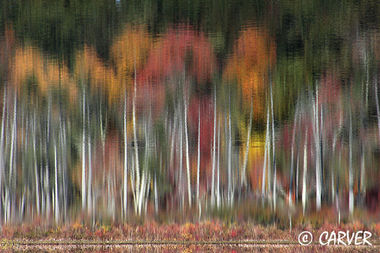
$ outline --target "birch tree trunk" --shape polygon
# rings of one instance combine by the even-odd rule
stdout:
[[[321,149],[320,140],[319,119],[319,108],[318,93],[318,89],[316,92],[316,97],[314,107],[314,126],[315,124],[314,133],[316,152],[316,206],[317,210],[320,210],[321,206]]]
[[[37,162],[37,158],[36,149],[37,149],[36,144],[36,114],[34,110],[33,121],[33,129],[34,133],[33,136],[33,146],[34,164],[35,181],[36,193],[36,205],[37,215],[41,214],[40,213],[40,201],[39,196],[40,198],[39,189],[39,179]]]
[[[127,129],[127,116],[126,103],[127,103],[126,99],[126,95],[125,93],[124,102],[124,150],[124,166],[123,185],[123,217],[125,218],[127,214],[128,202],[127,203],[128,197],[128,148]]]
[[[303,161],[304,165],[303,170],[302,189],[302,200],[303,214],[305,214],[306,205],[307,197],[307,185],[306,187],[307,179],[307,158],[307,145],[308,141],[307,130],[306,130],[304,146],[304,157]]]
[[[200,171],[200,135],[200,130],[201,132],[200,125],[200,105],[199,103],[198,116],[198,148],[197,153],[198,151],[197,158],[197,172],[196,193],[196,200],[199,205],[199,189]],[[215,175],[214,174],[214,169],[212,173],[212,177],[214,180]],[[213,164],[213,170],[215,166]],[[210,194],[214,195],[213,192]],[[212,181],[214,181],[213,179]]]
[[[232,194],[233,196],[232,187],[232,140],[231,121],[231,117],[230,104],[229,104],[228,123],[228,165],[228,203],[231,207],[232,205]]]
[[[136,95],[137,91],[136,72],[136,67],[135,65],[134,84],[134,93],[132,107],[132,117],[133,131],[135,160],[135,164],[136,184],[135,182],[136,196],[139,201],[140,191],[140,171],[139,164],[138,145],[137,138],[136,119]],[[138,209],[137,205],[136,207],[135,205],[135,211],[137,214]],[[141,204],[137,203],[135,203],[139,206]]]
[[[245,150],[243,166],[241,176],[241,182],[242,186],[246,186],[247,185],[246,170],[248,160],[249,150],[250,140],[252,124],[253,112],[253,103],[252,98],[251,96],[250,114],[248,129],[247,134],[246,146]]]
[[[216,115],[217,117],[216,110],[216,88],[215,86],[214,101],[214,117],[213,136],[213,144],[212,149],[213,147],[212,154],[212,170],[211,189],[211,206],[214,206],[215,198],[215,175],[216,157]]]
[[[0,189],[1,195],[0,197],[2,201],[3,193],[3,177],[5,168],[4,153],[4,133],[5,129],[6,107],[7,109],[6,96],[7,92],[6,91],[6,87],[4,87],[3,104],[2,115],[1,126],[0,145]],[[0,218],[2,217],[4,208],[0,208]]]
[[[375,93],[376,108],[377,112],[378,127],[379,141],[380,143],[380,111],[378,95],[378,89],[377,78],[374,83]]]
[[[353,215],[354,207],[354,203],[353,184],[353,174],[352,155],[352,144],[353,140],[352,131],[352,121],[351,106],[350,108],[349,115],[350,119],[349,132],[349,212],[351,216]]]
[[[83,91],[83,112],[82,110],[83,118],[83,122],[82,129],[83,127],[82,140],[82,197],[82,210],[86,209],[85,208],[86,202],[86,171],[85,173],[86,167],[86,129],[85,123],[86,121],[86,102],[85,91]]]
[[[216,193],[216,198],[217,205],[218,209],[221,205],[221,201],[220,186],[220,119],[218,122],[218,137],[217,157],[217,176]]]
[[[54,206],[55,222],[58,223],[59,219],[59,205],[58,180],[58,173],[57,148],[56,142],[54,141],[54,179],[54,184],[55,188],[54,195],[55,199],[54,202]]]
[[[266,173],[267,161],[269,156],[269,152],[268,148],[270,148],[268,144],[270,142],[270,138],[269,131],[270,131],[269,126],[270,119],[269,112],[269,107],[267,107],[267,120],[265,144],[264,159],[263,169],[262,182],[262,195],[263,197],[266,196],[266,187],[265,189],[266,183]],[[268,179],[269,181],[269,178]]]
[[[91,214],[92,212],[92,191],[93,193],[92,186],[92,162],[91,164],[92,157],[91,142],[91,138],[88,130],[88,139],[87,143],[88,149],[88,182],[87,187],[88,185],[87,194],[87,208],[88,214]]]
[[[272,160],[274,173],[273,178],[273,204],[274,210],[276,210],[277,198],[277,169],[276,165],[275,146],[275,141],[274,122],[274,111],[273,106],[274,108],[273,102],[272,83],[270,86],[271,110],[272,123],[271,121],[272,128]]]
[[[294,165],[294,155],[295,137],[295,133],[297,125],[298,113],[298,106],[296,109],[294,122],[293,127],[292,139],[291,156],[290,176],[289,193],[289,197],[288,201],[290,206],[292,206],[292,200],[293,188],[292,190],[293,184]]]
[[[181,199],[180,203],[182,209],[183,208],[184,196],[183,175],[182,177],[183,173],[183,124],[181,114],[180,117],[180,124],[181,126],[179,136],[179,144],[180,148],[179,153],[180,157],[179,158],[179,178],[178,182],[179,186],[179,198]]]
[[[365,194],[366,190],[366,180],[365,176],[366,172],[365,163],[365,153],[364,148],[362,145],[361,163],[360,180],[360,192],[363,194]]]
[[[191,183],[190,166],[189,147],[188,135],[187,120],[187,109],[188,111],[187,104],[187,99],[185,95],[184,98],[184,121],[185,139],[186,158],[187,182],[188,194],[188,203],[190,208],[192,203],[191,190]]]

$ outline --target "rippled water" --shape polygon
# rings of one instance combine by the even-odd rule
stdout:
[[[196,220],[206,216],[227,219],[253,219],[263,223],[272,223],[276,218],[267,213],[285,212],[287,217],[313,213],[328,214],[340,219],[359,213],[363,219],[375,219],[380,199],[379,179],[380,151],[379,63],[380,55],[380,7],[376,1],[237,1],[96,1],[5,1],[0,4],[0,80],[1,84],[0,155],[1,224],[40,219],[49,223],[71,222],[80,220],[98,224],[126,220],[134,216],[155,217],[160,220]]]

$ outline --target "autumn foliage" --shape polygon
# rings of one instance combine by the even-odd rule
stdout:
[[[152,82],[160,82],[173,75],[182,73],[182,71],[186,71],[187,75],[193,76],[197,83],[204,83],[209,81],[215,69],[215,57],[213,53],[211,45],[203,33],[199,33],[188,27],[180,27],[177,29],[169,29],[162,37],[158,39],[153,49],[150,54],[144,70],[140,76],[141,80]]]
[[[37,89],[41,95],[45,96],[50,89],[55,89],[59,88],[68,90],[71,98],[76,96],[76,87],[74,82],[70,75],[68,70],[65,64],[58,61],[58,60],[44,56],[39,50],[31,46],[17,47],[13,59],[14,65],[11,76],[12,82],[19,90],[23,88],[25,84],[29,83]]]
[[[265,90],[268,83],[268,74],[270,70],[274,65],[276,60],[276,49],[274,41],[264,29],[259,27],[255,28],[249,28],[242,31],[239,38],[235,43],[233,53],[227,64],[224,75],[227,80],[236,80],[241,87],[243,101],[246,106],[250,106],[252,97],[253,101],[253,112],[256,117],[264,118],[265,94]]]

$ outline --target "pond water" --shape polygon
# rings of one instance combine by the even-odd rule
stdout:
[[[380,108],[379,104],[380,8],[377,1],[286,1],[215,1],[209,0],[197,1],[128,1],[31,0],[27,1],[1,1],[0,6],[0,196],[0,224],[42,220],[52,224],[85,221],[95,224],[118,222],[138,216],[154,217],[160,220],[192,221],[211,216],[235,221],[253,219],[266,224],[277,220],[275,213],[288,217],[313,214],[328,215],[334,221],[357,214],[363,219],[375,219],[380,201]]]

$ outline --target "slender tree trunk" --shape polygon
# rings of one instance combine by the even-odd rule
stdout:
[[[269,106],[267,109],[267,118],[266,135],[265,142],[264,161],[263,167],[262,184],[262,196],[264,197],[266,194],[266,187],[265,189],[266,183],[266,175],[267,159],[268,161],[267,155],[269,158],[269,154],[270,154],[268,149],[270,144],[269,145],[270,139],[270,135],[269,130],[270,132],[269,125],[270,120],[269,111]],[[269,178],[268,179],[269,181]]]
[[[5,217],[5,208],[4,197],[3,192],[4,194],[3,184],[3,180],[5,169],[5,164],[4,159],[5,161],[4,148],[4,137],[5,125],[4,126],[5,122],[6,114],[5,116],[7,106],[6,99],[6,87],[4,87],[3,105],[2,114],[1,126],[0,147],[0,198],[1,202],[0,211],[0,230],[1,228],[2,218]]]
[[[197,167],[197,176],[196,189],[197,187],[196,196],[196,200],[199,205],[199,189],[200,171],[200,130],[201,132],[200,123],[200,105],[199,103],[198,116],[198,144]],[[214,171],[212,173],[212,178],[215,178]],[[214,195],[213,192],[210,194]]]
[[[368,113],[368,101],[369,85],[369,69],[368,64],[369,66],[368,61],[369,63],[368,59],[367,54],[365,58],[366,72],[366,79],[365,96],[365,108],[367,111]]]
[[[137,212],[137,191],[135,185],[135,170],[133,169],[130,172],[131,189],[132,191],[133,200],[133,204],[135,212],[136,214]],[[131,168],[136,168],[135,167],[134,156],[132,156],[131,159]]]
[[[221,205],[220,185],[220,124],[219,119],[218,124],[218,137],[217,157],[217,176],[216,193],[216,197],[217,207],[219,208]]]
[[[380,109],[379,104],[378,93],[378,89],[377,78],[374,83],[375,91],[375,96],[376,106],[377,114],[378,126],[379,142],[380,140]]]
[[[188,135],[187,120],[187,109],[188,111],[187,104],[187,99],[185,95],[184,102],[184,121],[185,139],[186,158],[187,182],[188,194],[188,196],[189,207],[191,207],[192,202],[191,191],[191,183],[190,166],[189,147]]]
[[[127,116],[126,103],[127,103],[126,99],[126,95],[125,93],[124,102],[124,166],[123,185],[123,214],[124,218],[126,217],[127,213],[127,209],[128,201],[127,203],[128,197],[128,148],[127,129]]]
[[[4,154],[4,139],[5,123],[7,103],[6,102],[6,96],[7,92],[6,91],[6,87],[4,87],[3,105],[2,112],[1,128],[0,143],[0,196],[1,194],[0,198],[4,197],[3,196],[3,174],[5,169]],[[2,210],[4,208],[0,208],[0,219],[3,215]]]
[[[314,130],[315,130],[314,134],[316,150],[316,206],[317,210],[320,210],[321,206],[321,154],[320,136],[319,121],[319,108],[318,93],[318,89],[316,92],[316,99],[314,107],[314,123],[315,127]]]
[[[83,122],[82,129],[83,127],[82,140],[82,210],[86,209],[85,208],[86,202],[86,171],[85,173],[86,167],[86,128],[85,124],[86,120],[86,101],[85,90],[83,93],[83,112],[82,110],[83,118]]]
[[[134,142],[135,160],[135,164],[136,182],[135,186],[136,191],[136,195],[139,201],[140,191],[140,170],[139,166],[138,147],[137,135],[136,122],[136,97],[137,91],[136,72],[136,67],[135,65],[134,85],[134,93],[132,107],[132,116],[133,132]],[[135,211],[137,211],[136,207],[135,206]],[[136,204],[140,205],[139,203]]]
[[[16,136],[16,127],[17,109],[17,101],[16,96],[15,94],[14,105],[13,110],[14,110],[13,114],[14,114],[12,126],[11,141],[9,164],[9,182],[12,182],[13,173],[15,148],[14,148]]]
[[[212,170],[211,189],[211,206],[214,206],[215,198],[215,175],[216,157],[216,120],[217,116],[216,107],[216,88],[215,86],[214,95],[214,118],[213,137],[213,144],[212,149],[213,147],[212,154]]]
[[[54,143],[54,171],[55,169],[54,176],[54,182],[55,188],[54,195],[55,199],[54,202],[54,206],[55,222],[58,223],[59,219],[59,206],[58,181],[58,169],[57,152],[57,148],[55,140]]]
[[[183,180],[182,176],[183,172],[183,124],[181,115],[180,114],[181,119],[180,120],[180,125],[181,125],[179,137],[179,144],[180,148],[179,153],[180,157],[179,158],[179,178],[178,182],[179,186],[179,193],[181,201],[180,202],[181,208],[183,208],[183,203],[184,195],[183,197],[184,191]]]
[[[88,185],[87,194],[87,210],[88,214],[91,214],[92,212],[92,191],[93,193],[92,184],[92,162],[91,164],[92,158],[91,141],[91,137],[88,130],[88,139],[87,143],[88,149],[88,182],[87,187]]]
[[[354,207],[354,203],[353,184],[353,175],[352,156],[352,144],[353,140],[352,131],[352,123],[351,106],[350,108],[349,115],[350,119],[349,132],[349,212],[351,216],[353,215]]]
[[[296,203],[298,202],[299,194],[299,152],[297,152],[297,158],[296,173],[296,179],[295,194],[295,199]]]
[[[154,190],[155,206],[155,212],[157,215],[158,211],[158,206],[159,208],[158,200],[158,196],[157,181],[157,177],[155,173],[154,178]]]
[[[171,135],[170,155],[170,167],[173,167],[174,155],[175,142],[177,134],[177,126],[178,122],[177,109],[174,110],[174,114],[173,129]]]
[[[244,186],[248,185],[247,184],[246,169],[248,160],[249,150],[250,140],[252,124],[253,112],[253,104],[252,97],[251,97],[250,116],[249,120],[249,124],[247,133],[246,148],[245,150],[244,161],[241,176],[241,184]]]
[[[228,122],[228,196],[228,203],[231,207],[232,205],[232,194],[233,196],[232,187],[232,140],[231,121],[231,116],[230,105],[229,103]]]
[[[365,193],[366,191],[366,181],[365,174],[366,176],[365,159],[365,155],[364,146],[362,146],[361,163],[361,169],[360,174],[361,172],[360,179],[360,191],[361,193]]]
[[[298,106],[297,106],[295,114],[295,117],[293,127],[292,139],[291,156],[290,176],[289,193],[289,197],[288,201],[290,206],[293,204],[292,201],[293,188],[293,183],[294,165],[294,155],[295,137],[295,133],[297,125],[298,113]]]
[[[307,130],[306,130],[304,146],[304,157],[303,161],[304,165],[303,170],[302,189],[302,200],[303,214],[305,214],[306,205],[307,197],[307,165],[307,147],[308,141]]]
[[[34,131],[33,138],[33,145],[34,163],[35,182],[36,192],[36,203],[37,215],[41,214],[40,213],[40,201],[39,196],[40,198],[39,189],[39,179],[37,162],[36,145],[36,113],[34,110],[33,121],[33,133]]]
[[[274,111],[273,107],[274,107],[273,103],[272,84],[270,86],[271,110],[271,114],[272,118],[271,126],[272,124],[272,160],[274,173],[273,178],[273,204],[274,210],[276,210],[277,200],[277,169],[276,165],[275,146],[275,141],[274,122]]]

